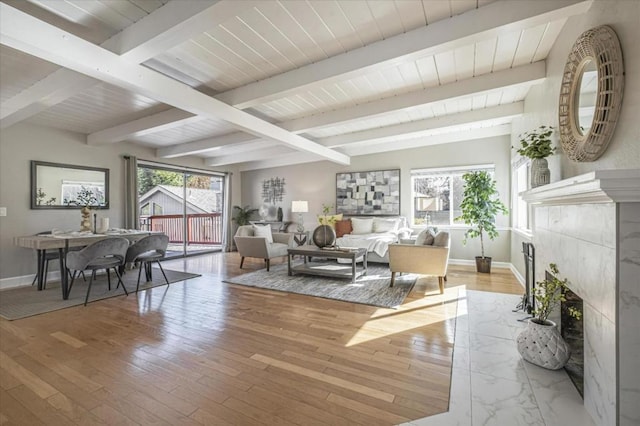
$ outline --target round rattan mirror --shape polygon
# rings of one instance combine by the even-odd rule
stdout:
[[[624,83],[624,71],[622,53],[618,39],[614,31],[609,26],[599,26],[583,33],[575,43],[569,55],[564,71],[559,100],[559,126],[561,143],[564,151],[570,159],[580,162],[594,161],[604,153],[612,137],[621,107]]]

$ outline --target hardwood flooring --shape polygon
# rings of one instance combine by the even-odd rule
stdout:
[[[522,288],[508,270],[495,269],[490,275],[476,274],[472,267],[451,266],[444,296],[439,294],[436,277],[422,277],[399,310],[393,310],[227,284],[221,280],[264,266],[260,260],[246,259],[244,270],[240,270],[238,254],[217,254],[163,262],[164,268],[202,273],[202,277],[129,295],[15,321],[0,320],[0,424],[30,425],[111,424],[312,425],[383,425],[396,424],[447,411],[458,292],[461,288],[522,294]]]

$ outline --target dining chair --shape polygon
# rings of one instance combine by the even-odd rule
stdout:
[[[169,237],[165,234],[154,234],[143,238],[137,241],[127,249],[125,263],[140,263],[137,283],[136,288],[136,294],[139,290],[142,269],[144,267],[147,280],[151,280],[151,269],[153,262],[157,263],[166,281],[169,286],[169,281],[159,261],[165,257],[169,241]]]
[[[73,271],[71,283],[68,292],[70,293],[78,271],[92,270],[88,286],[84,304],[86,307],[93,282],[96,276],[96,271],[105,269],[108,283],[108,289],[111,290],[111,283],[109,269],[113,268],[118,279],[117,289],[121,284],[126,295],[129,294],[122,280],[118,268],[124,264],[129,243],[127,239],[119,237],[111,237],[92,243],[79,251],[67,253],[66,262],[67,269]]]

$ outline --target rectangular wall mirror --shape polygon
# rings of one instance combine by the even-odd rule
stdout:
[[[31,209],[77,209],[88,206],[94,209],[107,209],[109,205],[109,169],[91,167],[76,165],[61,164],[37,161],[31,161]]]

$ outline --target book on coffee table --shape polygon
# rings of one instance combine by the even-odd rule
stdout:
[[[346,247],[342,246],[338,247],[339,246],[334,246],[332,247],[323,247],[322,250],[331,251],[350,252],[354,252],[358,251],[358,248],[356,247]]]

